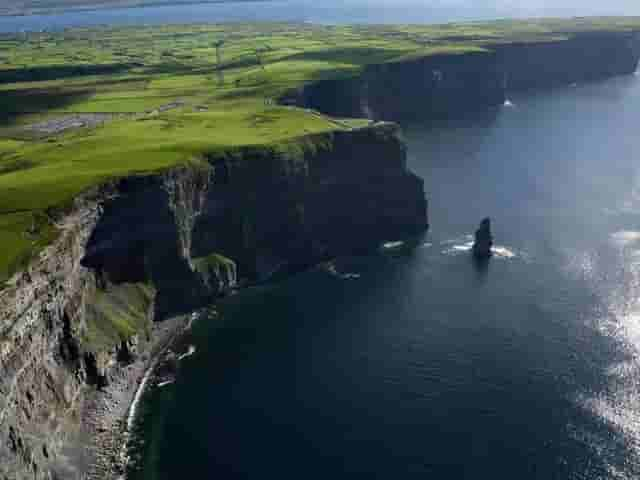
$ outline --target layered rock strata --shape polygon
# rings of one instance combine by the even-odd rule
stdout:
[[[114,422],[95,422],[91,429],[80,420],[93,419],[107,407],[122,414],[122,401],[112,399],[122,389],[134,391],[136,378],[127,378],[127,372],[141,372],[152,359],[152,347],[158,345],[157,325],[207,304],[243,282],[264,281],[275,275],[298,270],[330,257],[424,230],[427,223],[423,181],[406,170],[406,150],[395,125],[382,123],[367,128],[311,136],[278,146],[245,148],[201,159],[193,165],[174,168],[161,174],[127,177],[77,197],[71,210],[58,215],[59,238],[0,293],[0,480],[55,479],[105,478],[109,470],[95,466],[104,461],[105,452],[93,440],[105,436],[105,428],[117,428]],[[115,456],[117,448],[109,443],[107,454]],[[100,402],[100,391],[111,400]],[[117,383],[116,393],[109,389]]]

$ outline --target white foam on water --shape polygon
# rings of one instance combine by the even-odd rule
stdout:
[[[357,273],[345,273],[339,272],[336,266],[332,261],[324,265],[324,270],[330,274],[340,279],[345,280],[353,280],[360,279],[361,275]]]
[[[457,254],[468,253],[472,251],[474,242],[472,240],[467,242],[453,245],[442,252],[446,255],[453,255]],[[491,250],[495,258],[512,259],[519,256],[512,250],[504,246],[494,246]]]
[[[187,352],[179,356],[178,359],[180,361],[193,355],[196,353],[196,349],[195,346],[191,345],[190,345]]]
[[[623,247],[636,243],[640,242],[640,231],[620,231],[612,234],[611,237],[612,242],[616,245]]]
[[[511,100],[507,99],[506,99],[504,103],[504,106],[507,107],[515,107],[514,103]]]
[[[341,278],[347,280],[351,280],[360,279],[361,277],[361,275],[360,274],[352,273],[348,273],[341,275]]]
[[[473,246],[473,242],[464,242],[466,243],[453,244],[444,249],[442,252],[445,255],[456,255],[463,254],[471,252]],[[445,242],[445,246],[448,242]]]
[[[473,243],[473,235],[469,234],[450,239],[442,241],[441,244],[446,245],[453,245],[460,244],[464,243],[465,244],[469,242]]]
[[[503,246],[494,246],[496,247],[492,247],[492,252],[496,257],[509,259],[514,258],[517,256],[515,252]]]
[[[162,382],[157,385],[158,388],[161,388],[172,384],[175,383],[175,380],[167,380]]]
[[[139,385],[132,402],[130,407],[128,416],[127,421],[127,430],[131,432],[136,416],[137,408],[145,389],[146,385],[148,382],[155,367],[155,361],[147,370],[144,375],[142,380]]]
[[[387,242],[382,245],[382,248],[386,250],[396,249],[401,247],[404,246],[405,242],[401,241],[394,241],[390,242]]]
[[[194,312],[189,318],[189,320],[187,326],[186,325],[185,330],[190,330],[192,327],[194,322],[198,319],[199,315],[199,313],[198,312]]]
[[[459,245],[455,245],[450,248],[454,251],[461,252],[468,252],[472,250],[473,246],[473,242],[467,242],[467,243]]]

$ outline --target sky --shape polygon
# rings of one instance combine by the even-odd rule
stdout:
[[[514,10],[529,11],[539,14],[552,13],[556,11],[566,11],[573,15],[608,14],[606,13],[625,14],[640,14],[640,0],[449,0],[453,3],[458,3],[462,5],[466,5],[473,4],[477,5],[485,3],[501,8]]]

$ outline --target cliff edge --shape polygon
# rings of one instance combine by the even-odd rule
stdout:
[[[313,109],[336,117],[359,117],[400,121],[414,118],[427,119],[459,115],[465,112],[482,110],[504,104],[510,93],[531,89],[552,87],[587,82],[619,75],[629,75],[636,71],[640,57],[640,33],[635,31],[617,32],[572,33],[568,38],[506,43],[487,42],[482,51],[475,52],[438,54],[402,61],[396,61],[366,66],[361,73],[348,78],[321,80],[287,92],[282,98],[283,103]]]
[[[138,359],[148,364],[150,351],[157,345],[157,324],[206,305],[242,282],[265,280],[276,274],[300,269],[336,255],[423,230],[427,222],[423,182],[406,169],[406,152],[395,125],[382,123],[366,128],[314,135],[271,148],[249,147],[212,155],[194,166],[173,168],[159,174],[127,177],[92,190],[76,199],[71,210],[59,218],[60,237],[25,271],[15,276],[0,296],[0,479],[110,478],[109,459],[103,456],[119,454],[116,446],[94,445],[105,425],[91,425],[92,409],[96,409],[96,392],[107,392]],[[135,388],[130,377],[126,388]]]

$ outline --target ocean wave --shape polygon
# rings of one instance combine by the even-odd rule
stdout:
[[[180,361],[193,355],[196,353],[196,347],[192,345],[191,344],[188,348],[187,352],[184,353],[179,356],[178,357],[179,362]]]
[[[406,242],[402,241],[391,241],[383,244],[382,247],[385,250],[392,250],[400,248],[404,246]]]
[[[145,390],[146,385],[151,377],[156,365],[155,361],[147,370],[144,375],[137,389],[133,400],[129,408],[129,412],[127,420],[127,431],[131,431],[136,418],[137,409],[142,396]]]
[[[474,242],[472,241],[468,241],[466,242],[452,245],[446,248],[443,252],[446,255],[454,255],[464,253],[469,253],[472,251]],[[508,259],[512,259],[520,256],[514,251],[505,246],[494,246],[491,250],[494,257],[499,258]]]
[[[493,255],[500,258],[504,258],[509,259],[517,257],[517,255],[514,251],[509,249],[509,248],[502,246],[494,246],[493,248],[492,246],[492,251]]]
[[[324,270],[331,275],[343,280],[356,280],[361,278],[361,274],[348,272],[346,273],[340,272],[336,266],[334,262],[330,262],[322,266]]]

